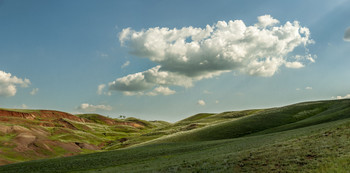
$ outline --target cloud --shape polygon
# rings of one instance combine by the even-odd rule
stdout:
[[[0,70],[0,96],[4,96],[8,97],[16,95],[17,89],[18,84],[19,86],[24,88],[29,86],[31,84],[29,79],[22,79],[15,76],[12,76],[11,73],[7,73],[3,71]]]
[[[350,94],[346,94],[348,95],[342,96],[331,97],[334,99],[334,98],[339,99],[349,99],[350,98]]]
[[[343,37],[344,41],[350,41],[350,27],[348,28],[347,28],[344,34],[344,39]]]
[[[102,94],[110,96],[111,94],[111,92],[108,92],[104,91],[106,87],[106,84],[100,84],[99,86],[98,84],[97,92],[95,92],[99,95],[103,95]]]
[[[109,90],[117,90],[122,91],[126,95],[140,95],[139,93],[146,90],[151,89],[157,85],[174,85],[178,86],[189,87],[193,85],[192,83],[192,79],[188,77],[175,74],[175,73],[164,71],[159,71],[160,67],[161,66],[157,66],[153,68],[146,71],[128,75],[124,77],[116,79],[115,81],[109,83]]]
[[[269,15],[265,15],[263,16],[259,16],[258,19],[259,22],[258,22],[257,26],[259,26],[263,28],[266,28],[268,26],[272,26],[279,23],[279,21],[273,18],[271,18],[273,17]]]
[[[20,107],[23,109],[28,109],[28,106],[26,104],[22,104]]]
[[[288,62],[284,65],[288,68],[301,68],[305,66],[301,63],[299,62]]]
[[[315,63],[315,58],[317,58],[317,55],[311,56],[313,55],[309,54],[303,57],[305,58],[311,62],[311,63]]]
[[[122,68],[124,68],[130,65],[130,61],[126,61],[121,67]]]
[[[203,100],[198,100],[197,103],[198,105],[202,106],[206,105],[205,101]]]
[[[36,95],[38,93],[39,89],[37,88],[33,88],[31,92],[29,93],[32,95]]]
[[[86,103],[84,103],[77,107],[78,110],[81,110],[86,112],[91,111],[95,111],[102,110],[107,111],[112,110],[112,107],[108,105],[94,105]]]
[[[105,84],[101,84],[99,85],[98,86],[97,93],[98,95],[102,95],[103,93],[103,91],[106,86]]]
[[[309,86],[308,86],[304,88],[306,90],[312,90],[313,88]],[[296,91],[301,91],[303,89],[298,88],[296,88]]]
[[[269,77],[275,74],[282,65],[288,68],[299,68],[304,67],[305,62],[309,61],[314,62],[314,58],[305,51],[305,55],[289,56],[295,48],[301,46],[306,46],[314,42],[310,38],[310,32],[308,28],[300,26],[298,21],[290,22],[277,26],[275,25],[280,22],[269,15],[259,16],[257,24],[250,26],[246,26],[242,20],[226,21],[219,21],[212,26],[208,25],[203,28],[187,27],[170,29],[165,27],[161,28],[157,27],[139,31],[136,31],[130,28],[123,29],[119,35],[119,39],[122,45],[129,48],[131,54],[149,59],[158,65],[146,71],[128,75],[117,79],[109,84],[109,89],[125,92],[140,92],[161,86],[174,86],[191,87],[195,81],[214,77],[226,72],[234,71],[240,74]]]
[[[104,53],[101,53],[100,56],[103,57],[109,57],[109,55]]]
[[[106,59],[104,58],[109,58],[109,54],[99,51],[96,51],[96,55],[101,58]]]
[[[156,88],[152,91],[147,93],[147,95],[151,96],[155,96],[160,94],[165,95],[171,95],[176,93],[176,91],[172,90],[167,87],[163,87],[161,86]]]
[[[140,91],[136,92],[130,91],[124,91],[123,94],[127,96],[141,96],[145,95],[149,96],[166,95],[171,95],[176,93],[176,91],[172,90],[171,89],[167,87],[160,86],[156,88],[149,92],[144,92]]]

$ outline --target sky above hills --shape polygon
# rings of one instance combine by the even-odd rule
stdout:
[[[217,112],[278,106],[309,100],[334,99],[350,97],[350,21],[350,0],[318,1],[279,1],[275,0],[263,1],[230,1],[226,0],[210,1],[171,1],[167,0],[131,1],[64,0],[60,1],[34,0],[0,0],[0,107],[38,109],[52,109],[75,113],[95,112],[115,117],[120,115],[131,116],[151,120],[157,119],[171,121],[176,121],[193,114],[201,112]]]

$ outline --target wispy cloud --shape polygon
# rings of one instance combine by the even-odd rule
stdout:
[[[148,70],[119,78],[114,81],[109,83],[109,89],[114,90],[131,93],[133,92],[138,93],[147,91],[160,86],[174,86],[191,87],[195,81],[214,77],[226,72],[234,71],[243,74],[268,77],[274,75],[282,65],[288,68],[299,68],[304,67],[305,62],[314,61],[306,51],[304,55],[298,55],[298,58],[287,55],[299,46],[306,46],[314,42],[310,38],[310,33],[308,28],[300,26],[299,21],[289,22],[289,21],[282,25],[275,26],[280,22],[269,15],[259,16],[257,24],[250,26],[246,26],[242,20],[228,21],[230,22],[219,21],[212,26],[208,25],[204,28],[196,28],[191,26],[178,29],[173,29],[156,27],[140,31],[136,31],[130,28],[124,29],[119,35],[119,39],[122,45],[130,48],[132,54],[141,57],[145,57],[159,65]]]
[[[343,36],[344,41],[350,41],[350,27],[348,28],[347,28],[344,34],[344,38]]]
[[[106,88],[106,84],[100,84],[99,86],[98,84],[97,93],[98,95],[102,95],[102,94],[110,96],[111,94],[111,92],[110,91],[106,92],[105,89]]]
[[[98,85],[97,93],[98,95],[102,95],[103,91],[106,86],[105,84],[102,84]]]
[[[29,93],[32,95],[36,95],[38,93],[39,89],[40,88],[33,88],[31,92]]]
[[[203,93],[206,94],[211,94],[213,93],[207,90],[203,90]]]
[[[100,53],[101,58],[102,57],[106,57],[105,58],[109,57],[109,55],[105,53]]]
[[[121,67],[122,68],[124,68],[130,65],[130,61],[126,61]]]
[[[81,110],[86,112],[91,111],[95,111],[102,110],[107,111],[112,110],[112,107],[108,105],[94,105],[86,103],[83,103],[76,108],[79,110]]]
[[[99,51],[96,51],[96,56],[101,58],[104,59],[105,59],[109,58],[109,54]]]
[[[123,92],[124,95],[129,96],[141,96],[145,95],[149,96],[166,95],[172,95],[176,93],[176,91],[172,90],[171,89],[167,87],[160,86],[156,88],[151,91],[146,93],[144,92],[129,92],[127,91]]]
[[[304,90],[312,90],[313,88],[309,86],[308,86],[304,88]],[[296,88],[296,91],[301,91],[302,89],[300,88]]]

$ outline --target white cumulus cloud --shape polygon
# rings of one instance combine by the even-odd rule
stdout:
[[[312,90],[313,88],[309,86],[308,86],[304,89],[308,90]]]
[[[233,71],[243,74],[268,77],[274,75],[282,65],[288,68],[299,68],[304,67],[305,62],[315,62],[311,55],[301,55],[295,56],[289,55],[297,46],[306,46],[313,43],[310,37],[310,32],[308,28],[300,26],[299,21],[289,22],[289,21],[282,25],[276,26],[280,22],[269,15],[266,15],[258,17],[258,23],[251,26],[246,26],[242,20],[219,21],[212,26],[208,25],[203,28],[187,27],[170,29],[165,27],[157,27],[139,31],[136,31],[130,28],[123,29],[119,36],[120,43],[129,48],[131,53],[137,56],[147,58],[159,65],[143,72],[132,74],[119,78],[114,81],[109,83],[109,90],[116,90],[129,93],[137,93],[161,86],[169,86],[173,85],[187,87],[191,87],[195,81],[220,75],[221,73]]]
[[[344,34],[344,38],[342,38],[346,41],[350,41],[350,27],[348,28],[347,28]]]
[[[301,68],[305,66],[300,62],[288,62],[284,65],[288,68]]]
[[[280,22],[276,19],[272,18],[272,16],[268,15],[262,15],[264,16],[259,16],[258,19],[259,23],[257,25],[264,28],[268,26],[272,26],[279,23]]]
[[[202,106],[206,105],[205,101],[203,100],[198,100],[197,103],[198,105]]]
[[[11,73],[7,73],[3,71],[0,70],[0,96],[6,96],[8,97],[13,96],[16,94],[17,90],[17,86],[23,87],[27,87],[31,84],[29,79],[22,79],[12,75]]]
[[[333,97],[331,98],[342,99],[349,99],[350,98],[350,94],[348,94],[344,96],[339,96]]]
[[[109,89],[112,90],[117,90],[122,91],[128,95],[134,95],[140,92],[143,91],[153,88],[154,86],[161,85],[175,85],[179,86],[188,87],[192,86],[192,79],[189,77],[178,75],[175,73],[164,71],[159,71],[160,67],[161,66],[157,66],[155,67],[150,69],[146,71],[128,75],[124,77],[116,79],[115,81],[109,83]],[[131,94],[134,92],[135,94]]]
[[[172,90],[167,87],[163,87],[161,86],[156,88],[152,91],[147,93],[147,95],[152,96],[161,95],[159,94],[164,95],[171,95],[176,93],[176,91]]]
[[[79,110],[81,110],[86,112],[89,111],[94,111],[103,110],[107,111],[112,110],[112,107],[108,105],[94,105],[86,103],[82,103],[81,105],[76,108]]]

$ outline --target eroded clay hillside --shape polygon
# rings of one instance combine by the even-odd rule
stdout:
[[[30,110],[0,109],[0,165],[22,161],[63,156],[69,156],[84,153],[95,152],[103,149],[110,144],[120,143],[121,145],[131,137],[153,128],[166,124],[167,123],[151,122],[145,121],[134,118],[120,119],[114,119],[96,114],[88,114],[74,115],[64,112],[48,110]]]

